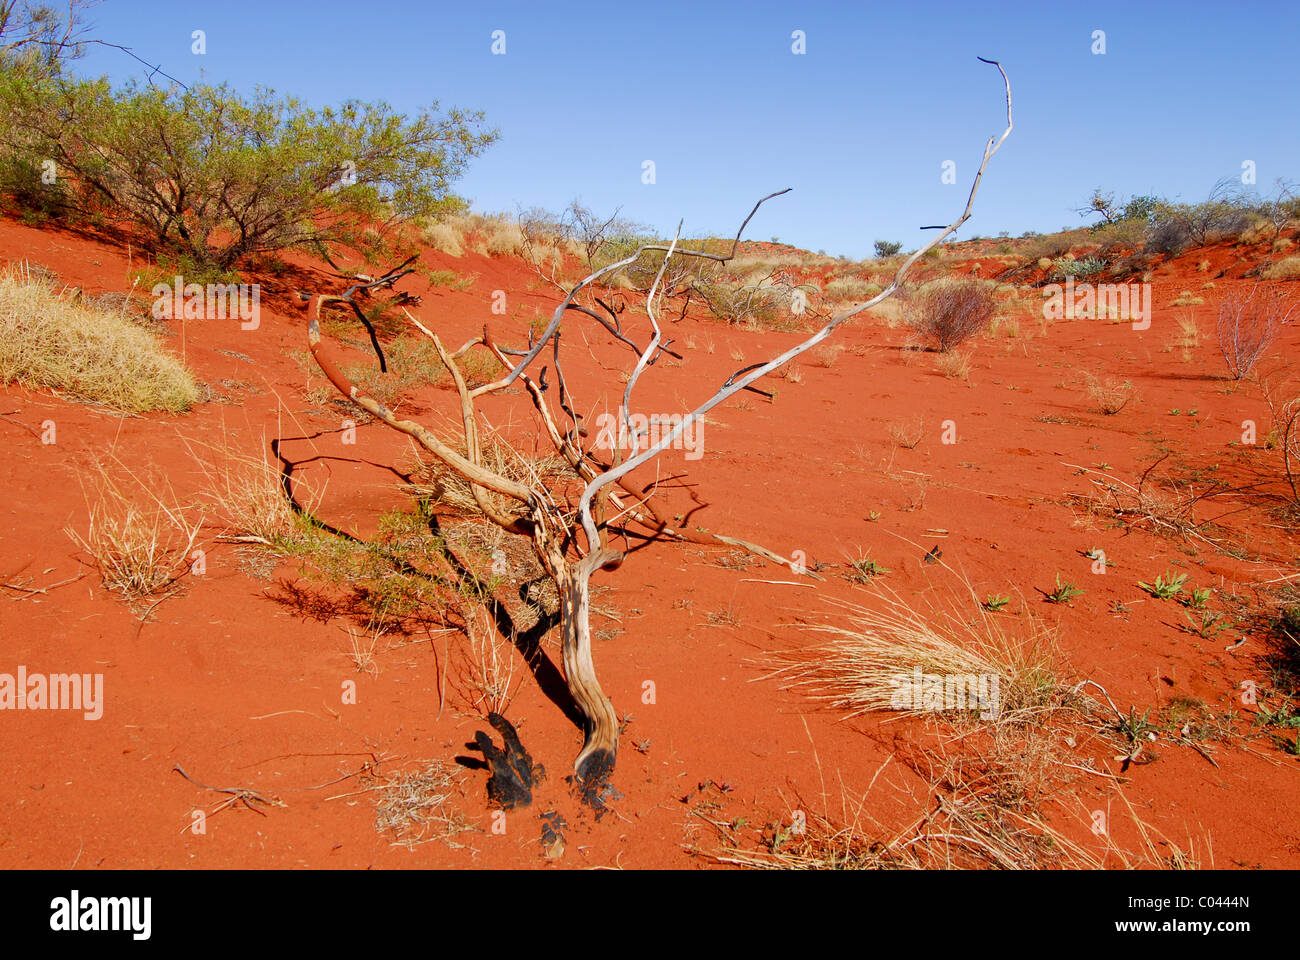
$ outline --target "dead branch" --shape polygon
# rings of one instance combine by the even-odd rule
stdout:
[[[567,292],[540,337],[529,337],[527,349],[513,349],[497,343],[487,329],[454,352],[447,349],[437,334],[408,313],[411,323],[432,341],[457,390],[464,453],[416,422],[397,418],[383,403],[359,390],[323,349],[320,327],[321,308],[334,304],[345,306],[366,325],[383,370],[383,352],[355,297],[391,286],[409,271],[410,260],[377,279],[363,278],[340,295],[308,297],[308,343],[316,363],[339,392],[384,424],[411,437],[470,485],[477,508],[507,532],[529,537],[540,566],[555,583],[560,599],[564,675],[574,701],[585,719],[583,746],[575,762],[575,784],[587,801],[601,806],[617,752],[619,724],[611,702],[597,682],[591,649],[590,578],[597,569],[615,570],[628,554],[611,546],[609,534],[622,532],[629,521],[668,537],[700,542],[696,535],[670,527],[651,502],[657,485],[638,491],[629,475],[670,447],[711,409],[831,336],[839,326],[897,293],[911,265],[968,221],[986,166],[1012,130],[1011,90],[1000,62],[980,59],[997,67],[1004,83],[1008,123],[1001,137],[990,137],[961,216],[903,262],[890,284],[872,299],[836,313],[811,336],[772,359],[734,371],[714,394],[678,420],[653,443],[632,422],[632,399],[641,377],[669,348],[655,308],[672,258],[699,258],[724,264],[734,258],[743,232],[764,202],[789,192],[789,188],[765,196],[754,205],[725,253],[680,248],[681,223],[670,243],[646,243],[626,258],[594,270]],[[591,319],[637,356],[623,391],[618,421],[632,439],[627,457],[617,442],[607,460],[594,455],[569,391],[561,357],[561,325],[571,311]],[[570,486],[549,486],[535,475],[525,484],[484,466],[481,429],[491,429],[476,408],[477,400],[504,391],[519,382],[537,410],[545,436],[571,469]],[[623,326],[619,312],[595,297],[596,308],[577,301],[602,278],[634,263],[648,250],[665,253],[645,302],[651,334],[643,346]],[[504,371],[496,380],[470,388],[462,365],[471,350],[486,349]],[[707,541],[735,546],[788,566],[790,562],[769,550],[743,540],[710,534]],[[535,378],[527,371],[549,346],[552,361]],[[515,510],[504,509],[492,495],[515,501]],[[553,397],[567,423],[563,429],[550,401]],[[575,510],[569,500],[576,483],[581,489]],[[555,384],[547,384],[547,369],[553,369]]]

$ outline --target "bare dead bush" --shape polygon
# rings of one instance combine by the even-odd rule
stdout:
[[[908,322],[917,332],[934,340],[940,353],[946,353],[989,325],[995,306],[993,288],[986,283],[975,280],[940,280],[913,291],[906,300],[905,313]]]
[[[1274,342],[1282,325],[1287,322],[1294,309],[1294,304],[1289,303],[1280,290],[1255,286],[1248,294],[1236,289],[1227,294],[1219,309],[1217,328],[1219,346],[1232,377],[1239,380],[1248,375]]]
[[[343,309],[369,329],[364,304],[413,272],[413,258],[375,279],[365,278],[340,294],[301,294],[311,354],[340,394],[379,422],[411,438],[465,482],[476,513],[529,546],[559,600],[560,658],[572,703],[581,718],[584,745],[574,763],[573,785],[592,806],[604,804],[606,782],[614,767],[622,724],[596,676],[591,621],[594,574],[617,571],[636,548],[623,549],[632,535],[736,547],[793,570],[792,562],[765,547],[683,524],[654,501],[657,484],[633,473],[682,440],[710,411],[828,339],[842,325],[899,292],[909,269],[969,220],[979,184],[992,156],[1011,133],[1011,90],[1005,72],[997,61],[981,60],[997,68],[1006,93],[1007,124],[1001,135],[990,136],[961,215],[900,264],[893,278],[870,300],[838,310],[816,329],[775,356],[740,367],[695,408],[671,417],[673,426],[654,437],[633,400],[641,376],[675,366],[655,363],[665,355],[679,360],[661,323],[663,283],[675,255],[728,266],[736,257],[743,232],[764,203],[790,191],[787,187],[758,200],[723,252],[681,246],[680,226],[670,243],[641,242],[625,256],[601,266],[569,289],[542,331],[530,330],[527,343],[502,341],[489,327],[455,350],[443,342],[442,334],[404,310],[410,324],[429,339],[452,381],[459,404],[459,438],[401,417],[341,369],[322,333],[324,309]],[[553,450],[566,466],[560,478],[531,473],[517,479],[492,462],[488,453],[509,439],[487,419],[480,403],[517,385],[533,405],[536,447]],[[561,353],[561,328],[571,330],[573,321],[630,352],[622,368],[603,366],[612,375],[592,401],[582,402],[570,394]],[[663,254],[645,300],[645,321],[604,301],[595,291],[647,253]],[[582,411],[616,406],[618,434],[629,437],[628,450],[601,448],[601,433],[587,429]],[[482,356],[495,367],[497,379],[474,385],[464,369],[471,356]],[[993,309],[990,291],[975,301],[988,304],[957,325],[968,334],[987,322]],[[387,364],[370,330],[381,372]],[[944,337],[945,348],[961,338]]]
[[[1114,415],[1120,412],[1134,396],[1134,387],[1130,381],[1109,377],[1103,379],[1085,371],[1083,377],[1086,390],[1101,412],[1106,415]]]

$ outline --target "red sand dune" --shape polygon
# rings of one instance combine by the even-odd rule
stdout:
[[[0,529],[0,580],[39,587],[79,578],[38,595],[10,589],[0,602],[1,669],[103,672],[107,694],[103,718],[36,710],[0,716],[0,747],[11,771],[0,787],[0,867],[706,866],[728,836],[755,846],[764,826],[799,809],[841,811],[842,797],[861,798],[882,836],[929,807],[924,780],[897,757],[935,737],[922,723],[877,715],[851,719],[769,679],[764,653],[813,643],[798,623],[834,617],[824,598],[866,598],[832,568],[812,590],[775,565],[727,569],[721,548],[663,543],[633,554],[617,573],[597,576],[619,618],[595,652],[602,684],[628,722],[613,783],[622,796],[599,821],[578,805],[564,780],[582,735],[527,675],[509,712],[533,756],[550,770],[531,807],[494,822],[481,771],[462,771],[453,801],[477,828],[455,850],[436,840],[408,849],[376,830],[374,798],[352,774],[382,756],[381,775],[460,755],[484,721],[449,701],[439,715],[440,665],[460,636],[416,633],[377,654],[375,675],[355,671],[342,623],[292,601],[291,585],[312,586],[289,564],[261,581],[244,570],[238,548],[202,533],[207,572],[142,618],[108,592],[63,529],[86,527],[87,505],[79,475],[110,454],[192,498],[205,482],[184,442],[228,443],[257,456],[278,435],[304,482],[324,492],[316,512],[332,525],[366,536],[381,513],[406,502],[388,467],[407,455],[407,441],[378,423],[359,427],[354,447],[338,442],[339,417],[305,399],[305,375],[290,354],[305,349],[305,328],[284,287],[265,292],[259,330],[208,320],[167,340],[207,384],[221,384],[235,402],[199,404],[189,415],[124,418],[21,386],[3,387],[1,483],[9,492]],[[1067,498],[1092,488],[1073,466],[1097,467],[1133,482],[1166,443],[1179,476],[1213,467],[1232,483],[1251,477],[1269,453],[1238,446],[1244,419],[1269,422],[1257,390],[1227,390],[1212,334],[1215,305],[1240,274],[1240,249],[1224,244],[1155,269],[1152,328],[1095,320],[1058,320],[1043,332],[1032,306],[1019,320],[1027,336],[980,339],[968,382],[938,375],[933,354],[904,352],[905,334],[866,314],[836,335],[846,348],[829,368],[801,361],[802,381],[771,380],[779,395],[713,411],[702,461],[664,460],[664,472],[687,468],[700,504],[693,524],[831,564],[866,551],[892,572],[882,581],[907,598],[951,590],[955,577],[921,558],[935,544],[978,594],[1013,594],[1007,617],[1030,611],[1054,624],[1074,672],[1103,684],[1120,708],[1157,709],[1180,695],[1251,721],[1238,686],[1261,675],[1262,637],[1201,639],[1179,629],[1178,608],[1151,600],[1135,584],[1171,569],[1246,601],[1254,583],[1294,574],[1294,533],[1254,508],[1222,521],[1251,558],[1084,520]],[[1158,760],[1123,771],[1123,793],[1135,814],[1208,867],[1300,866],[1300,765],[1264,739],[1201,751],[1158,742]],[[503,288],[520,315],[549,314],[555,300],[518,260],[424,253],[424,266],[480,275],[469,291],[402,286],[425,297],[415,314],[457,343],[491,320],[502,335],[527,336],[487,310],[489,291]],[[646,408],[677,410],[708,395],[735,368],[795,342],[796,334],[743,330],[695,316],[669,325],[686,365],[644,382]],[[126,289],[127,251],[78,236],[0,220],[0,262],[38,262],[89,293]],[[1109,809],[1117,842],[1133,848],[1136,836],[1108,777],[1082,775],[1072,787],[1080,799],[1048,810],[1058,828],[1089,843],[1088,811]],[[1173,299],[1186,288],[1200,296],[1201,342],[1186,362],[1172,349]],[[1082,387],[1083,370],[1133,382],[1137,398],[1116,416],[1101,416]],[[204,835],[190,832],[192,810],[214,810],[225,798],[181,777],[175,764],[204,785],[250,788],[282,805],[229,805],[209,817]],[[570,338],[571,387],[589,398],[606,353],[588,353],[576,332]],[[452,393],[430,388],[408,399],[407,414],[446,423]],[[557,810],[568,823],[562,856],[544,858],[538,814]],[[1086,590],[1069,607],[1040,602],[1058,573]],[[888,428],[922,422],[925,438],[912,450],[897,446]],[[1116,776],[1121,765],[1095,742],[1079,752]],[[1097,576],[1080,552],[1102,547],[1114,566]],[[1300,323],[1290,323],[1274,353],[1296,356]],[[45,446],[27,430],[55,420],[59,442]],[[1233,499],[1205,503],[1203,519],[1238,507]],[[357,704],[341,703],[341,683],[357,682]],[[940,443],[943,421],[954,420],[958,443]],[[644,682],[654,681],[656,703],[641,703]],[[1200,286],[1226,266],[1230,272],[1208,291]]]

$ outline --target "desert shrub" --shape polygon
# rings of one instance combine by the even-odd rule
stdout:
[[[1248,294],[1238,289],[1229,292],[1220,305],[1217,322],[1217,332],[1220,349],[1232,377],[1237,380],[1247,376],[1273,343],[1281,327],[1289,318],[1294,308],[1277,289],[1255,287]]]
[[[876,258],[884,258],[898,255],[902,249],[902,243],[893,241],[884,241],[878,240],[874,242],[874,252]]]
[[[85,32],[84,14],[96,0],[70,0],[57,6],[33,0],[0,0],[0,64],[15,66],[34,73],[51,74],[59,72],[67,61],[79,58],[84,51],[80,42]]]
[[[729,323],[749,322],[770,329],[793,329],[799,325],[799,318],[793,314],[795,291],[799,288],[787,282],[745,284],[725,281],[696,284],[695,289],[715,316]]]
[[[1183,204],[1158,201],[1152,211],[1153,224],[1148,247],[1151,251],[1175,255],[1190,246],[1201,247],[1218,240],[1237,236],[1250,227],[1253,219],[1250,202],[1229,192],[1221,182],[1205,202],[1194,204]]]
[[[1149,252],[1141,251],[1130,255],[1117,258],[1111,265],[1109,271],[1110,275],[1114,277],[1124,277],[1139,273],[1143,273],[1150,269],[1157,259],[1156,255]]]
[[[1063,279],[1067,277],[1083,277],[1095,275],[1105,270],[1108,265],[1106,260],[1092,256],[1076,259],[1067,256],[1054,261],[1052,265],[1054,278]]]
[[[1273,224],[1266,218],[1253,212],[1249,216],[1248,226],[1239,233],[1237,237],[1238,242],[1243,244],[1252,245],[1272,240],[1277,234]]]
[[[827,298],[834,301],[861,301],[869,299],[880,293],[883,288],[880,284],[863,278],[841,277],[830,281],[825,286],[824,293]]]
[[[77,399],[135,413],[158,410],[174,413],[187,411],[200,397],[194,378],[181,362],[163,349],[157,336],[134,323],[120,311],[106,311],[61,295],[48,279],[12,269],[0,275],[0,385],[18,381],[63,392]]]
[[[1028,259],[1037,260],[1042,258],[1055,259],[1064,255],[1075,245],[1092,242],[1091,231],[1085,228],[1074,230],[1065,230],[1050,234],[1036,236],[1024,250]]]
[[[1113,223],[1100,225],[1094,230],[1093,239],[1100,244],[1102,251],[1111,253],[1123,249],[1137,250],[1143,247],[1148,240],[1150,225],[1145,219],[1125,219]]]
[[[1275,280],[1293,279],[1300,276],[1300,256],[1290,256],[1270,265],[1263,270],[1261,275],[1266,279]]]
[[[1185,220],[1170,213],[1161,213],[1151,227],[1146,247],[1149,252],[1166,254],[1172,257],[1188,247],[1191,242],[1191,231]]]
[[[0,64],[0,159],[10,179],[53,159],[59,177],[47,187],[53,199],[81,216],[122,224],[147,235],[159,249],[185,255],[198,262],[229,269],[247,255],[296,247],[323,248],[342,246],[373,254],[384,247],[385,232],[373,224],[393,225],[463,205],[449,190],[470,159],[494,141],[496,133],[482,129],[482,115],[453,109],[441,113],[436,103],[411,119],[386,105],[349,101],[336,108],[314,109],[264,90],[247,99],[225,85],[161,89],[128,84],[115,90],[107,81],[38,74]]]
[[[939,351],[947,352],[987,326],[995,308],[994,290],[990,284],[975,280],[946,279],[933,282],[908,293],[905,302],[905,316],[909,324],[921,334],[934,340]]]
[[[1300,506],[1300,395],[1279,395],[1276,385],[1266,380],[1264,384],[1265,398],[1269,406],[1273,424],[1271,433],[1281,453],[1284,478],[1290,490],[1290,499],[1296,506]],[[1300,644],[1300,607],[1290,608],[1295,615],[1292,619],[1294,626],[1292,638],[1295,643]],[[1300,664],[1300,646],[1294,651]]]
[[[1148,195],[1131,196],[1124,207],[1121,222],[1149,224],[1155,209],[1160,202],[1160,198]]]

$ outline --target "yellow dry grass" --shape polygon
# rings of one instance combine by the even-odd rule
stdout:
[[[181,414],[199,400],[199,384],[182,363],[163,348],[157,336],[132,322],[123,314],[93,307],[58,289],[50,278],[20,267],[0,272],[0,383],[18,382],[54,390],[78,400],[133,413],[157,411]]]

